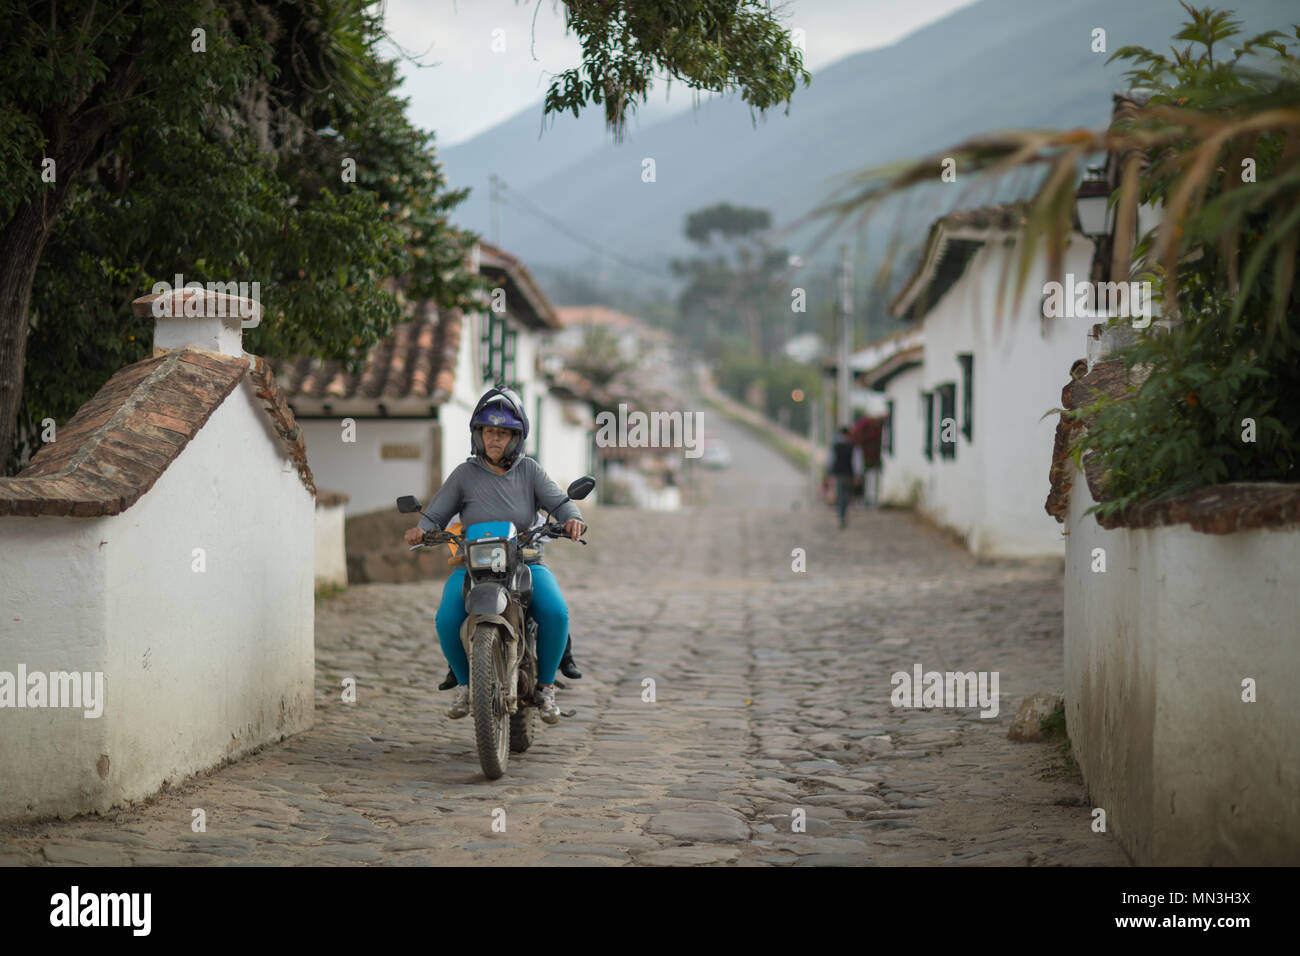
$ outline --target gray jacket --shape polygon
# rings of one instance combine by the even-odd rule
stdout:
[[[466,528],[476,523],[492,521],[511,521],[520,532],[530,527],[539,508],[551,511],[553,519],[562,522],[583,518],[575,502],[569,501],[559,506],[566,493],[551,479],[534,459],[520,455],[504,474],[495,473],[476,455],[455,468],[424,511],[434,520],[422,517],[418,526],[424,530],[441,530],[457,512]]]

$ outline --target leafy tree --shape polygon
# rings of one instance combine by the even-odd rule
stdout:
[[[556,76],[545,95],[545,114],[571,112],[576,116],[588,104],[603,104],[607,126],[620,138],[638,99],[645,103],[654,78],[661,73],[678,80],[694,91],[722,92],[737,88],[752,110],[762,112],[784,101],[788,105],[800,79],[806,86],[811,78],[802,65],[802,55],[782,26],[772,16],[769,3],[756,0],[565,0],[566,26],[577,34],[583,46],[583,63]]]
[[[756,386],[761,398],[761,411],[771,419],[781,421],[794,431],[804,433],[808,430],[813,401],[823,397],[823,379],[819,369],[788,359],[771,362],[761,360],[740,350],[732,349],[725,354],[718,367],[717,381],[720,388],[738,400],[745,401],[748,392]]]
[[[266,320],[246,336],[249,349],[274,356],[301,352],[358,361],[390,329],[400,310],[385,280],[402,275],[412,295],[432,295],[447,305],[468,303],[469,279],[460,264],[470,240],[451,231],[445,215],[465,193],[449,193],[425,136],[405,122],[393,66],[376,59],[379,22],[359,0],[328,6],[250,3],[219,9],[205,3],[31,6],[5,21],[17,27],[4,38],[3,60],[20,81],[4,85],[5,115],[14,126],[14,149],[3,156],[0,249],[24,247],[31,255],[9,260],[0,281],[0,379],[0,450],[12,471],[36,442],[42,419],[64,420],[119,367],[149,354],[152,321],[131,316],[129,301],[180,272],[187,280],[259,282]],[[53,183],[41,180],[41,153],[54,160]],[[342,159],[356,162],[356,183],[345,181]]]
[[[722,354],[724,339],[730,335],[742,334],[747,337],[747,349],[764,358],[773,357],[789,333],[792,316],[788,289],[784,279],[789,262],[788,251],[770,246],[762,232],[770,227],[770,212],[733,206],[725,203],[688,214],[685,233],[696,245],[701,254],[689,260],[676,260],[671,264],[673,272],[687,281],[678,299],[683,336],[698,341],[705,354],[715,358]]]
[[[1095,454],[1108,471],[1106,499],[1096,507],[1101,517],[1119,516],[1132,504],[1227,481],[1300,481],[1300,296],[1294,282],[1300,227],[1300,60],[1275,31],[1236,42],[1240,24],[1225,13],[1186,7],[1191,18],[1175,38],[1188,44],[1168,57],[1140,47],[1124,47],[1115,55],[1138,64],[1128,74],[1133,86],[1152,91],[1145,115],[1117,130],[1121,136],[1177,137],[1148,152],[1150,167],[1144,172],[1132,161],[1122,188],[1150,203],[1164,203],[1167,227],[1137,243],[1138,258],[1149,257],[1148,277],[1164,281],[1165,313],[1174,320],[1168,334],[1144,336],[1122,354],[1127,366],[1151,369],[1132,398],[1101,401],[1075,415],[1092,419],[1074,449],[1076,460]],[[1243,69],[1242,57],[1263,50],[1274,53],[1271,70]],[[1241,439],[1247,418],[1255,423],[1252,442]],[[1254,177],[1243,176],[1246,159],[1254,166]],[[1232,56],[1214,55],[1232,42]]]
[[[216,6],[205,0],[1,1],[0,83],[0,464],[12,473],[35,445],[42,419],[65,420],[117,367],[148,354],[151,323],[131,317],[128,303],[159,280],[258,281],[266,319],[247,335],[248,348],[271,356],[301,353],[357,364],[401,314],[396,294],[435,298],[444,308],[467,303],[478,281],[462,265],[471,238],[450,228],[446,216],[464,194],[447,190],[430,138],[406,122],[393,67],[376,57],[382,9],[367,0],[241,0]],[[658,72],[698,90],[738,89],[758,111],[789,99],[797,79],[809,80],[785,32],[752,0],[701,0],[651,4],[569,0],[569,24],[583,39],[583,64],[558,78],[547,98],[547,111],[574,110],[599,102],[616,132]],[[355,159],[355,182],[344,180],[342,165]]]
[[[745,239],[752,234],[764,232],[771,227],[771,214],[766,210],[735,207],[727,202],[688,214],[685,230],[687,238],[706,247],[718,236],[725,240]]]

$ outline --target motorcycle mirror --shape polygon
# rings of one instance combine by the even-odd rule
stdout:
[[[399,497],[396,502],[397,510],[402,513],[408,513],[417,512],[421,510],[420,502],[415,496],[408,496]]]
[[[572,500],[582,500],[586,498],[594,488],[596,483],[594,477],[589,476],[585,476],[573,481],[567,489],[567,495]]]

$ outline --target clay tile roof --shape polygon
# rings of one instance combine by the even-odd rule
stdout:
[[[433,302],[425,301],[412,306],[410,319],[397,325],[391,334],[372,348],[359,375],[347,375],[342,362],[303,357],[271,361],[274,374],[286,399],[370,399],[376,402],[401,399],[428,399],[430,404],[440,404],[449,398],[454,388],[456,363],[462,334],[462,315],[457,309],[440,314]]]
[[[1022,200],[1007,203],[951,212],[935,220],[932,224],[918,265],[889,304],[889,309],[895,316],[912,319],[919,318],[929,311],[958,280],[980,246],[990,238],[1017,232],[1026,222],[1031,202]]]
[[[63,515],[94,517],[122,513],[145,494],[248,372],[258,381],[247,359],[187,349],[144,360],[121,369],[57,431],[56,440],[39,448],[25,469],[14,478],[0,478],[0,515]],[[290,436],[298,431],[286,406],[280,412],[268,408],[283,439],[293,448]],[[298,471],[308,490],[315,491],[304,453]],[[276,407],[284,405],[269,391],[263,400]]]
[[[1202,533],[1223,534],[1250,529],[1300,524],[1300,484],[1265,482],[1237,482],[1204,487],[1174,496],[1143,502],[1125,509],[1124,513],[1097,522],[1104,528],[1147,528],[1184,523]],[[1071,369],[1071,381],[1062,391],[1062,408],[1069,410],[1082,409],[1104,395],[1113,399],[1131,398],[1148,374],[1141,368],[1126,370],[1122,360],[1098,361],[1089,372],[1081,359]],[[1063,417],[1058,421],[1050,474],[1051,488],[1044,508],[1062,524],[1067,514],[1073,469],[1067,449],[1088,423],[1087,418],[1067,423]],[[1106,475],[1097,463],[1085,459],[1083,472],[1094,501],[1103,502],[1111,498],[1106,489]]]
[[[587,325],[599,325],[624,328],[636,328],[644,325],[639,319],[611,308],[599,305],[584,305],[582,306],[560,306],[554,309],[561,324],[566,328]]]
[[[480,239],[478,243],[480,272],[491,279],[505,279],[508,285],[513,287],[518,297],[507,291],[507,297],[516,303],[512,308],[521,321],[534,328],[541,330],[557,330],[562,326],[554,308],[541,290],[533,276],[518,258],[494,245]]]
[[[950,228],[962,227],[995,232],[1005,232],[1019,230],[1025,223],[1031,203],[1023,200],[1008,203],[951,212],[939,221]]]
[[[559,396],[607,406],[616,404],[613,393],[606,389],[598,387],[588,379],[576,372],[569,369],[561,369],[549,378],[548,383],[551,390]]]

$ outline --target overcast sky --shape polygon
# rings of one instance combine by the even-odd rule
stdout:
[[[387,34],[426,69],[404,59],[400,70],[406,81],[399,92],[410,99],[408,115],[416,125],[435,132],[441,147],[463,142],[542,99],[551,76],[580,63],[580,46],[572,34],[565,36],[563,5],[551,0],[386,0],[384,17]],[[780,20],[789,28],[805,31],[804,63],[810,72],[854,52],[890,44],[915,29],[971,4],[975,0],[789,0],[773,5],[785,11]],[[678,87],[666,101],[664,90],[653,90],[650,101],[676,110],[690,107],[690,93]]]

